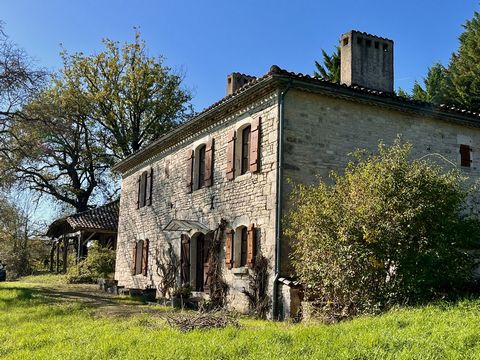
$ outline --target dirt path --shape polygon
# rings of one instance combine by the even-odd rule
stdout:
[[[137,314],[148,314],[154,316],[164,316],[169,310],[162,306],[150,305],[146,305],[139,300],[128,296],[119,296],[107,293],[99,289],[98,285],[80,284],[67,284],[63,282],[47,282],[49,283],[30,281],[20,281],[12,283],[14,288],[26,288],[31,290],[35,296],[40,296],[47,302],[54,304],[69,302],[73,302],[84,305],[88,307],[95,307],[95,316],[129,316]]]

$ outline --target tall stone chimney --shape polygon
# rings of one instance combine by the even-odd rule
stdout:
[[[230,95],[249,82],[255,79],[255,77],[235,72],[227,76],[227,95]]]
[[[348,85],[357,85],[368,88],[388,92],[394,92],[393,48],[394,42],[391,40],[364,33],[353,30],[341,36],[340,42],[341,56],[341,62],[340,83]]]

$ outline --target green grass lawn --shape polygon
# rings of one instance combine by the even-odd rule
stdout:
[[[62,277],[29,277],[17,282],[0,283],[0,359],[7,359],[473,359],[480,358],[480,300],[466,300],[453,304],[438,304],[420,308],[396,310],[379,317],[364,317],[334,325],[282,323],[241,319],[242,329],[232,328],[184,333],[168,327],[164,316],[171,311],[166,307],[142,305],[129,298],[112,296],[98,291],[94,286],[76,285],[66,285]]]

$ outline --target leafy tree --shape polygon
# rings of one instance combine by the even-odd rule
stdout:
[[[134,43],[127,43],[121,47],[119,43],[107,39],[103,41],[105,48],[102,52],[88,56],[81,53],[70,54],[63,52],[64,67],[61,76],[57,81],[57,85],[61,91],[71,92],[90,106],[88,118],[101,127],[97,135],[107,149],[117,158],[122,158],[130,155],[153,140],[166,133],[189,115],[191,94],[181,87],[182,77],[163,64],[163,57],[155,58],[147,56],[145,44],[137,31]]]
[[[181,77],[162,64],[162,59],[147,57],[145,45],[137,32],[134,44],[125,44],[121,49],[118,43],[108,40],[104,41],[106,49],[98,54],[88,56],[78,53],[70,55],[63,51],[64,68],[52,77],[48,85],[18,111],[10,116],[4,128],[6,136],[0,139],[0,163],[14,179],[43,194],[47,194],[65,206],[74,208],[77,212],[87,210],[92,199],[102,197],[110,200],[119,191],[109,169],[115,160],[128,156],[178,124],[188,114],[190,95],[188,91],[181,89]]]
[[[0,195],[0,261],[7,265],[8,275],[11,278],[30,274],[33,269],[32,257],[36,257],[47,249],[43,244],[35,243],[35,254],[32,254],[32,239],[38,238],[40,232],[39,230],[41,225],[34,219],[34,214],[36,210],[37,199],[29,192],[25,192],[21,193],[16,191],[14,196],[8,196],[2,193]]]
[[[17,182],[21,183],[42,194],[46,194],[65,205],[72,207],[78,212],[88,209],[89,201],[92,196],[101,195],[110,198],[115,195],[109,170],[112,160],[96,137],[95,126],[88,118],[88,107],[82,98],[77,98],[74,93],[65,92],[54,84],[51,88],[45,90],[32,101],[24,107],[20,116],[15,116],[10,123],[7,136],[0,140],[2,147],[0,151],[0,158],[5,166],[13,175]]]
[[[33,62],[23,50],[9,40],[8,36],[4,32],[0,21],[0,139],[4,138],[8,132],[8,128],[11,121],[12,117],[18,114],[24,104],[25,104],[41,90],[44,84],[46,73],[44,70],[34,68]],[[0,161],[0,185],[3,186],[9,185],[14,179],[6,175],[11,175],[7,170],[5,162]]]
[[[321,181],[316,185],[297,185],[291,196],[293,207],[289,215],[286,233],[293,241],[292,261],[300,279],[306,286],[308,296],[315,299],[322,315],[330,319],[339,319],[363,313],[371,313],[386,309],[396,304],[412,304],[442,296],[464,283],[470,277],[473,267],[473,258],[467,250],[473,241],[478,241],[479,222],[475,216],[465,216],[465,201],[468,193],[463,189],[465,179],[456,170],[444,172],[440,166],[423,160],[410,160],[412,146],[398,141],[391,147],[379,145],[378,154],[369,155],[365,152],[356,152],[356,161],[348,164],[343,175],[332,173],[333,184]]]
[[[475,12],[473,18],[467,21],[463,26],[465,30],[459,37],[459,47],[458,52],[452,55],[449,65],[449,77],[451,82],[451,86],[449,94],[456,105],[477,111],[480,111],[480,18],[480,14]]]
[[[316,61],[315,62],[316,72],[315,70],[313,76],[317,78],[323,78],[332,81],[336,83],[340,83],[340,47],[337,46],[335,51],[330,55],[322,48],[323,65]]]

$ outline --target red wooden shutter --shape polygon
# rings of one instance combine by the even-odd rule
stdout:
[[[466,167],[470,167],[471,165],[471,153],[470,155],[471,149],[470,147],[471,146],[462,144],[463,145],[460,145],[461,165],[462,166]]]
[[[250,159],[249,170],[252,173],[259,171],[260,155],[259,151],[260,143],[260,125],[261,119],[260,117],[253,120],[251,124],[251,135],[250,142],[251,140],[249,159]]]
[[[141,208],[140,207],[141,188],[141,177],[140,175],[137,179],[137,209]]]
[[[226,246],[225,259],[226,267],[231,270],[233,263],[233,245],[234,233],[233,229],[229,229],[226,234]]]
[[[142,272],[144,276],[147,276],[148,268],[148,257],[149,245],[149,241],[147,238],[143,243],[143,248],[142,267]]]
[[[182,234],[181,237],[181,279],[182,285],[187,284],[190,282],[190,239],[188,235]]]
[[[233,180],[234,178],[235,166],[235,130],[231,130],[228,134],[227,151],[227,170],[226,174],[228,180]]]
[[[207,142],[205,154],[205,166],[204,181],[204,185],[207,187],[212,186],[213,182],[213,167],[214,139],[212,138]]]
[[[247,265],[251,268],[253,268],[254,263],[255,251],[255,228],[253,223],[248,226],[247,239]]]
[[[152,203],[152,192],[153,174],[153,169],[152,167],[148,173],[147,172],[146,183],[146,205],[150,206]]]
[[[209,292],[210,284],[210,276],[209,272],[210,268],[209,264],[211,252],[209,251],[211,250],[212,238],[214,236],[214,232],[210,232],[204,236],[204,242],[203,263],[203,271],[204,275],[203,278],[204,280],[203,289],[205,292]]]
[[[137,247],[137,243],[136,240],[133,246],[132,263],[132,275],[135,275],[136,273],[136,259]]]
[[[186,177],[186,187],[187,193],[191,193],[193,190],[193,171],[194,151],[192,150],[188,150],[187,155],[186,162],[186,172],[187,170]]]

